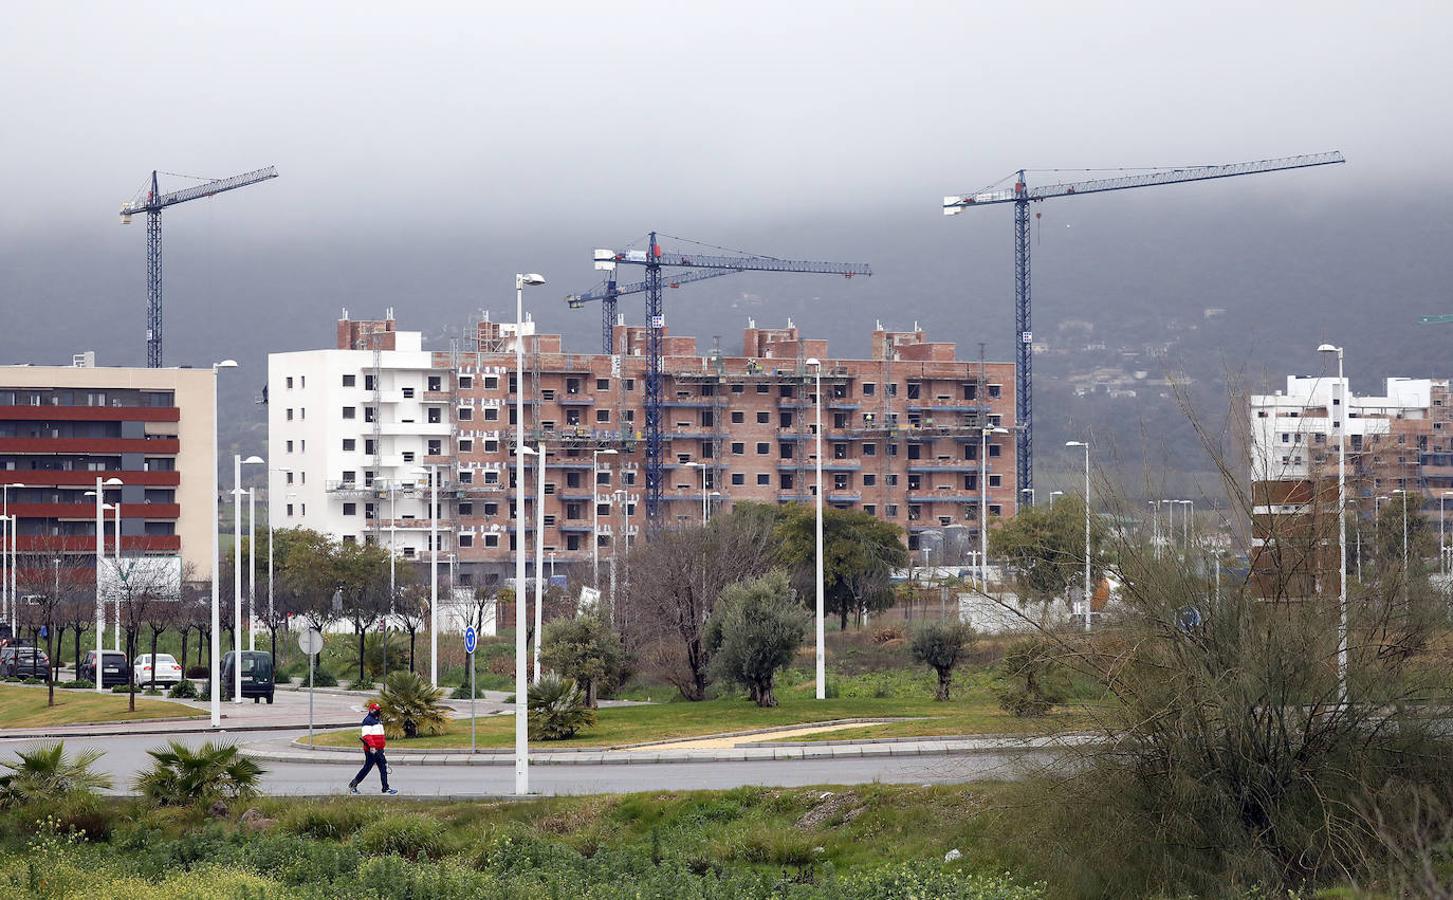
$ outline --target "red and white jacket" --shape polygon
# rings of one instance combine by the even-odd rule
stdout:
[[[360,733],[362,742],[369,750],[381,750],[385,748],[386,740],[383,726],[378,711],[369,710],[361,725]]]

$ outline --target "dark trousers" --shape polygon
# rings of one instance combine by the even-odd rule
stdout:
[[[389,789],[388,778],[388,767],[383,749],[373,750],[365,749],[365,763],[352,781],[354,785],[360,785],[376,765],[380,774],[381,788],[385,792]]]

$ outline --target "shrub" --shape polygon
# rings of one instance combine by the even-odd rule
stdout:
[[[730,585],[723,592],[708,621],[704,638],[711,654],[710,671],[720,679],[746,687],[752,700],[763,708],[777,705],[773,687],[776,672],[790,663],[806,634],[807,615],[794,600],[786,575],[778,570],[764,576]]]
[[[596,707],[598,694],[610,692],[619,682],[625,669],[625,651],[619,638],[607,623],[597,615],[584,615],[571,619],[558,619],[545,626],[542,637],[542,658],[545,666],[576,682],[584,692],[586,705]]]
[[[16,760],[0,763],[8,772],[0,776],[0,805],[41,800],[54,800],[75,796],[87,796],[111,786],[113,780],[107,775],[93,771],[92,766],[103,756],[100,750],[87,750],[72,756],[66,755],[64,742],[58,742],[35,749],[16,751]]]
[[[879,645],[894,643],[901,641],[904,637],[904,633],[902,628],[896,625],[885,625],[874,628],[871,637],[873,643]]]
[[[1018,717],[1037,717],[1046,715],[1064,697],[1046,682],[1054,667],[1054,649],[1047,641],[1036,638],[1027,638],[1015,642],[1008,647],[1000,664],[999,675],[1004,681],[998,692],[998,701],[1001,708]]]
[[[133,692],[134,686],[129,683],[116,685],[111,689],[111,693],[116,694],[128,694]]]
[[[444,825],[435,819],[419,814],[391,815],[374,821],[362,829],[353,840],[361,852],[372,856],[395,855],[414,860],[440,857],[443,845]]]
[[[21,680],[21,683],[27,685],[42,685],[46,684],[45,680],[37,677],[27,677]]]
[[[292,807],[282,818],[281,827],[290,833],[317,839],[339,840],[354,834],[374,818],[374,811],[370,806],[355,803],[332,803],[310,804]]]
[[[89,680],[79,679],[62,683],[58,686],[65,689],[76,689],[93,690],[95,686],[94,682]]]
[[[171,741],[167,747],[147,751],[154,761],[152,767],[138,778],[136,787],[149,801],[160,806],[197,805],[207,807],[218,801],[246,799],[256,795],[263,770],[255,761],[241,755],[237,746],[208,742],[195,750],[178,741]]]
[[[579,730],[595,724],[595,712],[585,703],[585,695],[573,681],[552,672],[543,674],[537,683],[530,686],[527,697],[529,736],[537,740],[556,740],[572,738]]]
[[[337,687],[339,682],[335,676],[321,667],[315,665],[313,676],[313,687]],[[305,667],[302,676],[300,679],[300,685],[304,687],[308,686],[308,678],[306,669]]]
[[[954,669],[975,639],[975,634],[968,625],[955,621],[931,622],[920,626],[914,630],[910,647],[913,659],[934,669],[938,677],[935,699],[939,701],[949,701],[952,675]]]
[[[182,679],[168,691],[168,696],[175,699],[196,699],[199,695],[197,689],[193,682],[188,679]]]
[[[378,698],[381,708],[381,716],[386,734],[394,738],[441,734],[446,728],[450,709],[442,703],[444,694],[442,689],[434,687],[419,674],[406,671],[397,671],[389,674]]]

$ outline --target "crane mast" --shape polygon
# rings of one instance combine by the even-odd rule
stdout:
[[[1339,151],[1228,164],[1172,168],[1110,178],[1058,183],[1029,188],[1023,168],[1015,173],[1012,187],[944,197],[943,214],[956,215],[974,207],[1009,203],[1014,204],[1016,409],[1017,443],[1016,464],[1017,498],[1033,488],[1033,413],[1031,288],[1029,203],[1046,199],[1232,177],[1343,163],[1345,159]]]
[[[147,214],[147,324],[146,328],[147,368],[160,368],[163,363],[162,251],[161,228],[161,211],[167,207],[250,185],[277,177],[275,167],[269,167],[227,178],[214,180],[165,194],[159,192],[158,171],[152,171],[149,185],[142,194],[121,206],[120,213],[123,224],[129,224],[132,216],[143,213]]]
[[[629,251],[595,250],[595,268],[612,273],[607,280],[612,280],[619,264],[644,266],[645,276],[638,289],[645,294],[647,337],[647,372],[644,396],[646,451],[646,501],[648,522],[659,524],[664,470],[664,446],[661,424],[662,412],[664,320],[662,289],[666,283],[679,284],[720,274],[747,271],[835,274],[847,277],[872,275],[868,264],[823,262],[748,255],[689,254],[663,251],[653,230],[649,236],[646,250]],[[695,270],[674,280],[662,273],[665,266]],[[584,300],[567,299],[572,306],[581,306]]]

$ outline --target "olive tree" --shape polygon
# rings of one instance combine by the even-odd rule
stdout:
[[[595,615],[584,615],[571,619],[558,619],[547,624],[542,635],[542,659],[545,666],[576,682],[584,693],[586,706],[596,708],[599,694],[611,690],[619,681],[625,669],[625,653],[619,638],[601,618]]]
[[[975,639],[975,634],[968,625],[955,621],[928,623],[917,628],[912,635],[910,646],[912,656],[915,661],[929,666],[937,673],[938,681],[935,693],[935,701],[946,701],[950,699],[950,689],[953,671]]]
[[[711,671],[717,678],[746,687],[752,700],[762,707],[777,706],[773,685],[776,672],[790,663],[806,635],[808,616],[796,601],[786,574],[779,570],[734,584],[724,590],[707,624],[705,638],[711,653]]]

